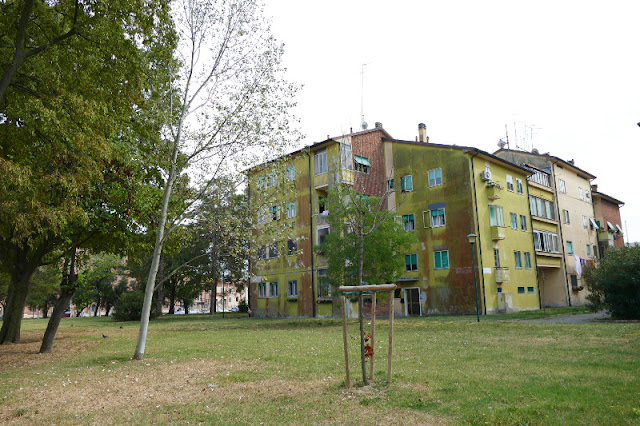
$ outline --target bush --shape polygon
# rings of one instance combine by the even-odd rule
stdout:
[[[139,321],[141,318],[141,314],[144,301],[144,292],[140,291],[134,291],[122,294],[115,306],[115,311],[112,317],[117,321]],[[156,303],[154,301],[152,304],[150,318],[157,318],[160,314],[157,309]]]
[[[631,247],[615,248],[611,247],[606,252],[606,257],[601,259],[598,266],[586,268],[584,274],[587,289],[591,292],[587,297],[590,303],[590,309],[595,310],[605,309],[611,312],[612,317],[623,319],[640,319],[640,247]]]
[[[249,309],[249,307],[247,303],[243,300],[239,303],[238,307],[238,311],[242,313],[247,313]]]

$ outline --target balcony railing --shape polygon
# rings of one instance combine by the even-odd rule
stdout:
[[[547,187],[551,187],[550,186],[549,174],[537,171],[534,174],[528,177],[528,180],[539,184]]]
[[[505,230],[506,228],[499,226],[491,226],[491,236],[492,240],[501,240],[505,238]]]
[[[495,275],[496,283],[500,283],[509,282],[509,268],[505,267],[496,267],[495,270]]]

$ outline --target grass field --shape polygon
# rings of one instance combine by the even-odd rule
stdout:
[[[23,320],[22,344],[0,346],[0,423],[33,424],[194,423],[217,424],[525,424],[640,424],[640,324],[606,321],[590,324],[528,323],[516,320],[543,316],[542,312],[482,317],[479,324],[472,317],[439,317],[396,319],[394,331],[393,383],[386,384],[387,320],[378,320],[376,332],[376,380],[372,386],[346,389],[340,319],[255,319],[198,315],[166,317],[151,322],[145,361],[132,361],[139,323],[119,323],[107,318],[66,318],[62,322],[52,354],[36,354],[47,320]],[[357,321],[349,322],[352,376],[359,379]],[[561,312],[547,309],[546,315]]]

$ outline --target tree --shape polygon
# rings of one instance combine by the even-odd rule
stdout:
[[[608,249],[605,257],[600,260],[598,265],[585,268],[584,275],[586,286],[590,292],[587,296],[591,309],[595,311],[603,309],[609,310],[613,318],[628,319],[640,319],[640,247],[613,247]]]
[[[398,253],[406,252],[416,239],[414,234],[406,232],[394,219],[394,212],[387,209],[386,204],[391,188],[386,189],[379,198],[358,193],[354,187],[336,183],[329,191],[328,204],[328,216],[332,231],[316,249],[322,250],[327,258],[330,282],[335,288],[341,285],[355,285],[376,284],[392,282],[403,272],[404,260]],[[363,295],[359,293],[359,312],[361,355],[361,363],[364,383],[368,384],[365,361],[364,334]],[[364,185],[359,185],[362,191]]]
[[[256,0],[231,0],[227,2],[213,3],[206,0],[182,0],[176,2],[173,10],[180,39],[178,50],[181,70],[172,69],[174,77],[170,90],[163,95],[171,101],[164,123],[169,163],[163,174],[163,199],[155,234],[155,244],[150,271],[147,278],[143,311],[134,359],[143,359],[147,334],[149,313],[163,245],[167,231],[167,219],[174,184],[179,177],[190,171],[197,193],[189,207],[195,207],[214,179],[237,167],[245,167],[268,155],[277,156],[279,149],[290,140],[290,120],[287,114],[297,87],[284,80],[282,63],[283,46],[277,43],[270,34],[268,23],[261,17],[262,5]],[[179,214],[177,221],[183,220],[185,215]],[[179,102],[173,103],[174,98],[179,98]]]
[[[4,2],[0,7],[4,11],[0,26],[0,59],[3,89],[0,105],[0,130],[3,142],[0,151],[0,259],[11,276],[6,299],[6,312],[0,333],[0,344],[19,341],[21,320],[33,272],[42,264],[60,261],[51,255],[56,250],[70,256],[72,245],[83,241],[91,231],[91,211],[85,210],[89,197],[104,178],[104,174],[119,153],[114,144],[130,127],[132,115],[145,105],[143,86],[146,74],[150,71],[148,57],[144,55],[149,45],[172,47],[171,34],[159,31],[169,20],[168,2],[164,0],[148,0],[97,2],[64,1],[48,2],[26,0],[22,2]],[[89,231],[79,241],[69,237],[82,227]]]
[[[38,268],[32,276],[30,292],[27,299],[27,305],[38,309],[42,309],[44,318],[48,318],[48,309],[55,304],[60,283],[61,271],[59,264],[50,264]]]

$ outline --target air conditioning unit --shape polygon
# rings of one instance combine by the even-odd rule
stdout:
[[[484,170],[481,174],[481,179],[484,181],[490,181],[492,177],[491,175],[491,171],[489,170]]]

